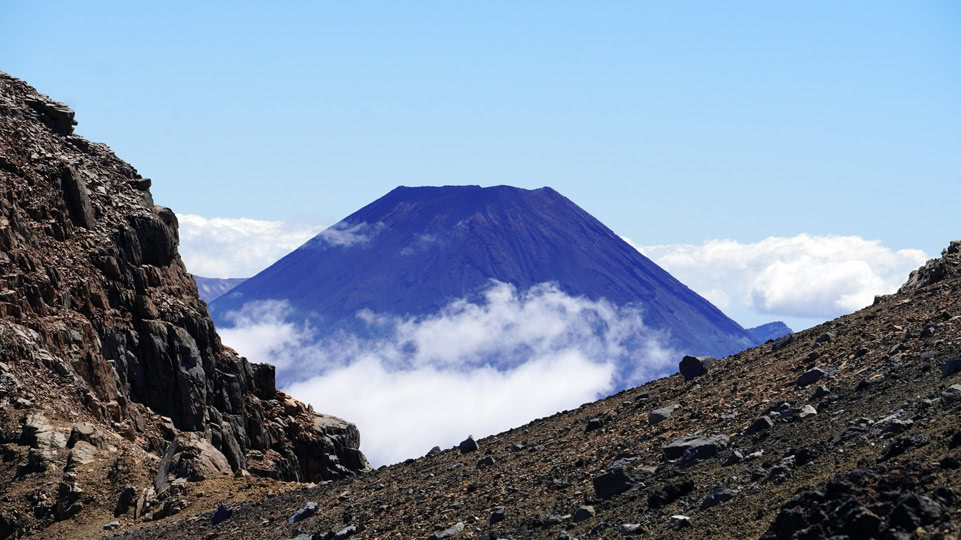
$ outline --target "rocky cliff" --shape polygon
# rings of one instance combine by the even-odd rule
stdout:
[[[368,469],[354,424],[318,413],[275,389],[273,366],[250,363],[222,345],[194,283],[178,255],[178,221],[172,210],[153,204],[149,181],[103,146],[74,135],[74,112],[14,78],[0,72],[0,416],[1,492],[7,494],[0,512],[0,538],[20,534],[75,515],[97,501],[78,486],[88,462],[102,471],[119,468],[125,459],[162,470],[147,487],[99,477],[94,470],[89,477],[111,504],[122,496],[141,513],[168,490],[168,476],[198,480],[231,471],[245,471],[280,480],[323,481]],[[18,486],[26,486],[27,500],[10,500],[12,492],[21,495]],[[152,512],[155,518],[176,508],[167,504]]]

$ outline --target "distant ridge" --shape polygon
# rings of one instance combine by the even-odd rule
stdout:
[[[200,299],[208,303],[208,304],[245,281],[248,278],[209,278],[194,275],[200,297]]]
[[[793,333],[793,330],[781,321],[776,321],[765,324],[746,330],[755,338],[755,342],[760,345],[769,340],[776,339],[785,335]]]
[[[452,300],[473,296],[493,279],[525,289],[543,282],[555,282],[567,294],[608,300],[618,305],[635,304],[643,305],[645,325],[670,333],[670,345],[682,352],[723,356],[754,345],[754,337],[702,297],[671,276],[574,203],[549,187],[531,190],[512,187],[447,186],[441,187],[398,187],[318,235],[276,263],[211,303],[212,316],[219,326],[231,326],[224,315],[254,300],[285,300],[327,332],[359,329],[358,310],[397,315],[420,315],[434,312]]]

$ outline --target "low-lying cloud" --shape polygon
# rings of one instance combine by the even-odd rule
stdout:
[[[241,218],[209,218],[181,213],[178,217],[180,228],[180,253],[188,271],[200,276],[221,278],[253,276],[325,229],[323,226]]]
[[[352,335],[321,336],[307,323],[295,320],[288,304],[281,302],[252,302],[231,316],[236,327],[219,331],[224,341],[252,360],[278,365],[278,379],[292,381],[285,389],[293,395],[312,404],[318,410],[357,422],[363,438],[362,448],[376,465],[421,455],[434,445],[451,446],[471,434],[479,437],[520,425],[533,419],[585,403],[618,389],[675,371],[677,356],[665,347],[665,336],[644,327],[641,308],[569,296],[552,284],[543,284],[525,291],[495,281],[478,301],[457,300],[430,316],[401,318],[368,312],[358,314],[366,323],[378,326],[385,337],[364,340]]]
[[[636,246],[642,253],[722,309],[748,309],[765,315],[829,319],[870,305],[875,295],[895,292],[911,272],[928,258],[922,251],[913,249],[893,250],[876,241],[854,236],[816,236],[801,234],[793,237],[771,237],[755,243],[743,243],[732,240],[710,240],[700,245],[681,244],[652,246]]]

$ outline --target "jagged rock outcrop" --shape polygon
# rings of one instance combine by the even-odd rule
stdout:
[[[940,258],[928,260],[923,266],[911,272],[908,279],[897,292],[901,293],[916,290],[933,284],[943,279],[947,276],[961,274],[961,240],[955,240],[950,242],[948,247],[942,250]]]
[[[317,481],[341,477],[369,468],[359,448],[359,435],[354,424],[317,413],[276,389],[273,367],[253,364],[222,345],[194,283],[178,256],[178,225],[172,210],[153,204],[148,181],[103,145],[73,135],[74,112],[0,71],[0,367],[0,443],[12,457],[29,448],[31,458],[22,461],[21,473],[29,474],[66,455],[68,438],[74,442],[68,418],[87,419],[91,427],[73,428],[79,439],[98,431],[118,436],[113,447],[140,448],[158,455],[179,440],[173,471],[201,477],[227,467],[284,480]],[[76,481],[62,481],[54,512],[59,519],[77,510]],[[92,458],[84,443],[73,461]]]

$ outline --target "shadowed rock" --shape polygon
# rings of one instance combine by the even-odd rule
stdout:
[[[716,359],[709,356],[692,356],[688,355],[683,358],[679,365],[679,371],[686,380],[691,380],[702,375],[706,374],[710,366]]]

